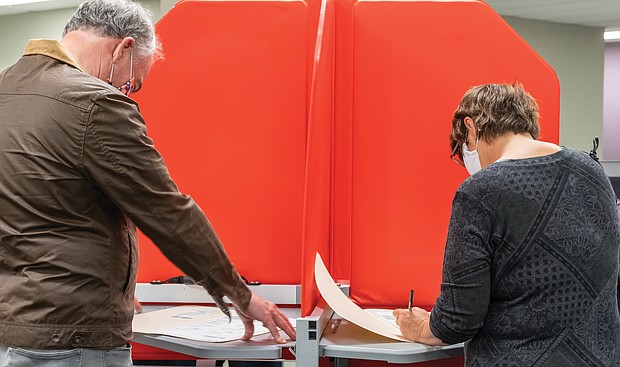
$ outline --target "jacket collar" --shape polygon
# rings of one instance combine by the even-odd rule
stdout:
[[[81,71],[84,72],[77,62],[66,47],[56,40],[40,39],[29,40],[23,55],[44,55],[55,59],[77,68]]]

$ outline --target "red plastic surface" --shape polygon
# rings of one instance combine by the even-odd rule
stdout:
[[[394,2],[358,1],[353,8],[353,36],[351,43],[337,46],[353,48],[352,64],[353,77],[349,87],[353,100],[353,112],[351,121],[336,120],[335,125],[351,123],[352,168],[351,187],[351,229],[335,227],[335,231],[351,232],[351,297],[362,306],[403,307],[407,305],[409,290],[415,289],[415,305],[432,306],[439,292],[443,255],[452,198],[457,187],[467,175],[465,170],[450,160],[449,136],[452,114],[465,91],[473,85],[519,81],[539,102],[541,114],[541,139],[557,143],[559,135],[559,84],[555,73],[486,3],[475,1],[459,2],[403,1]],[[347,196],[344,190],[336,193],[336,199]],[[347,278],[347,273],[335,274],[335,277]],[[341,244],[334,243],[336,252]]]
[[[192,196],[205,212],[224,244],[228,254],[240,273],[251,280],[266,283],[297,284],[301,283],[301,249],[306,157],[308,87],[307,83],[309,30],[307,5],[301,1],[186,1],[176,5],[156,26],[167,58],[153,68],[141,92],[134,95],[146,120],[149,134],[166,161],[172,176],[182,191]],[[138,281],[162,280],[181,274],[144,235],[140,234],[140,264]],[[184,359],[188,357],[134,343],[133,359]]]
[[[307,148],[305,197],[304,204],[304,219],[302,253],[302,286],[304,297],[301,311],[304,316],[311,313],[319,296],[318,290],[314,281],[314,263],[315,255],[318,251],[327,262],[330,258],[331,229],[332,177],[332,157],[334,149],[333,140],[333,97],[334,25],[334,0],[322,0],[317,13],[318,17],[314,48],[312,55],[312,67],[309,76],[308,141]]]
[[[307,58],[307,7],[302,1],[185,1],[176,5],[156,26],[167,58],[155,66],[140,93],[135,94],[147,123],[149,134],[166,160],[172,176],[182,191],[192,196],[204,211],[224,244],[228,254],[240,273],[249,279],[267,283],[299,284],[301,273],[301,242],[306,150]],[[144,282],[171,277],[181,274],[144,235],[140,237],[141,263],[138,280]]]

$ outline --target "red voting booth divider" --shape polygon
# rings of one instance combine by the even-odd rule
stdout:
[[[541,113],[541,140],[559,141],[559,83],[553,70],[483,1],[366,1],[338,0],[284,1],[190,1],[179,2],[157,25],[167,58],[154,67],[142,90],[137,96],[150,133],[181,190],[191,195],[207,214],[241,275],[264,283],[303,284],[302,314],[309,314],[319,298],[313,278],[314,254],[319,251],[335,279],[350,282],[352,300],[364,307],[404,307],[409,289],[416,289],[416,306],[431,307],[439,292],[443,254],[452,197],[467,173],[448,158],[451,115],[465,91],[471,86],[493,82],[521,82],[539,102]],[[142,235],[139,281],[144,282],[180,275],[180,271],[166,260],[149,240]],[[133,358],[162,358],[154,349],[143,352],[138,347]],[[462,358],[442,361],[441,366],[462,366]]]
[[[269,283],[299,284],[301,271],[300,250],[305,174],[307,114],[307,9],[302,1],[227,1],[186,1],[178,4],[156,25],[167,58],[155,66],[146,81],[144,90],[136,95],[148,127],[148,132],[165,159],[172,175],[182,191],[192,196],[208,216],[239,272],[249,279]],[[180,275],[180,271],[164,258],[146,237],[142,237],[139,281],[145,282]]]
[[[350,119],[335,120],[336,126],[349,124],[346,134],[351,140],[351,185],[335,194],[337,199],[350,195],[350,229],[334,225],[334,231],[343,231],[350,236],[350,252],[339,254],[343,262],[350,261],[350,271],[334,275],[351,281],[351,298],[360,305],[406,307],[410,288],[415,290],[415,305],[432,307],[439,292],[443,255],[452,199],[458,186],[467,175],[465,170],[450,160],[449,136],[453,112],[465,91],[476,84],[520,81],[541,105],[541,139],[558,143],[559,134],[559,84],[554,72],[486,3],[475,1],[444,2],[420,1],[358,1],[353,6],[352,39],[337,44],[337,58],[341,47],[352,48],[349,63],[341,67],[354,72],[343,93],[351,94],[353,110]],[[342,242],[332,243],[336,252]]]
[[[333,200],[332,182],[333,178],[332,159],[335,148],[333,142],[333,115],[335,98],[333,91],[334,69],[334,0],[321,0],[318,12],[310,11],[311,16],[316,14],[318,19],[312,50],[312,67],[308,75],[309,84],[308,127],[306,154],[306,180],[304,200],[304,212],[303,233],[300,251],[302,258],[302,315],[307,315],[311,313],[319,297],[318,290],[314,281],[314,264],[316,252],[320,252],[324,260],[329,261],[332,242],[330,229],[332,224],[331,207]]]
[[[181,191],[191,195],[207,215],[240,274],[251,280],[267,283],[299,284],[301,280],[301,262],[300,258],[304,196],[307,126],[308,14],[307,5],[300,1],[188,1],[178,3],[156,26],[167,58],[154,66],[141,92],[135,95],[148,126],[148,132],[165,159],[171,174]],[[163,280],[181,274],[144,235],[140,235],[141,264],[137,281]],[[133,354],[135,359],[183,359],[179,355],[136,344]]]

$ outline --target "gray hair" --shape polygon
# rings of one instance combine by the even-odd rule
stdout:
[[[161,53],[161,44],[157,38],[151,18],[151,12],[138,3],[130,0],[87,0],[80,5],[65,27],[63,37],[70,32],[78,30],[90,31],[101,37],[111,37],[117,39],[122,39],[126,37],[132,37],[135,41],[135,57],[142,58],[153,56],[158,57]]]

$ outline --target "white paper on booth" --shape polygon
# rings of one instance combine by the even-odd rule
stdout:
[[[365,329],[380,335],[393,339],[401,341],[408,341],[403,338],[399,328],[396,324],[392,324],[385,320],[384,315],[378,316],[373,312],[381,313],[374,310],[363,310],[349,299],[338,287],[329,273],[323,262],[319,253],[317,253],[315,263],[315,280],[320,293],[323,298],[330,307],[334,311],[343,318]]]
[[[383,309],[363,309],[364,311],[372,314],[382,319],[391,325],[396,325],[396,318],[393,314],[393,310]]]
[[[133,331],[137,333],[165,335],[206,342],[226,342],[240,339],[245,334],[245,328],[242,321],[235,312],[231,309],[231,321],[216,307],[192,306],[179,306],[135,315],[133,322]],[[254,336],[270,332],[261,323],[254,321]]]

